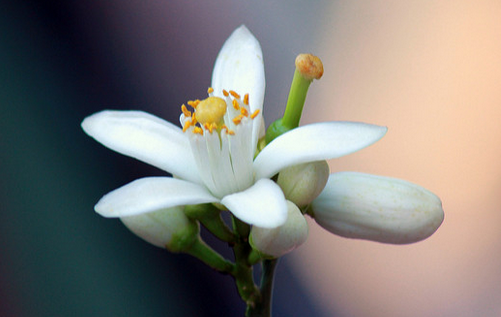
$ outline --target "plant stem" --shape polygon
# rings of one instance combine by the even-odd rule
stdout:
[[[235,265],[232,263],[226,260],[220,255],[206,244],[199,238],[194,241],[192,246],[184,252],[198,258],[199,259],[212,268],[222,273],[226,273],[230,274],[234,271]]]
[[[253,306],[248,305],[246,313],[246,317],[271,317],[272,300],[273,290],[274,274],[278,259],[274,259],[270,260],[264,260],[262,266],[262,273],[260,289],[261,295],[260,300]]]

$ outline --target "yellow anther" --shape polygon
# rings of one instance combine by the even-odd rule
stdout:
[[[234,108],[234,109],[239,110],[240,108],[240,107],[237,100],[235,99],[233,99],[232,104]]]
[[[201,101],[198,99],[193,101],[191,100],[186,103],[193,108],[196,108]]]
[[[244,117],[243,115],[240,115],[236,116],[236,117],[232,119],[233,123],[236,125],[240,124],[242,120]]]
[[[213,123],[205,123],[204,126],[205,129],[211,133],[212,133],[215,128],[217,131],[217,124]]]
[[[240,107],[240,111],[243,116],[248,117],[249,114],[248,113],[247,109],[242,107],[241,109]]]
[[[234,98],[239,99],[240,99],[240,95],[235,92],[236,91],[230,90],[229,92]]]
[[[184,123],[183,130],[182,128],[183,132],[187,132],[186,131],[192,124],[193,123],[189,120],[188,120]]]
[[[184,103],[181,107],[181,109],[183,113],[185,116],[186,117],[191,117],[192,115],[192,114],[187,108],[185,104]]]
[[[251,115],[250,118],[253,119],[259,114],[260,110],[259,109],[255,110]]]
[[[209,87],[207,91],[208,94],[210,94],[214,92],[214,89],[211,87]]]
[[[222,129],[225,130],[228,135],[235,135],[235,132],[234,131],[229,129],[225,124],[224,126],[223,124]]]
[[[216,97],[209,97],[204,100],[199,102],[196,109],[195,116],[196,120],[202,124],[211,123],[220,123],[223,119],[226,112],[226,102],[222,98]]]
[[[226,97],[230,96],[229,95],[229,93],[225,90],[223,88],[223,95]]]
[[[202,128],[198,127],[196,127],[193,129],[193,133],[197,133],[201,135],[203,135],[203,131]]]
[[[197,122],[196,117],[194,112],[191,117],[191,121],[192,125],[195,125]]]
[[[244,97],[243,102],[245,105],[249,105],[249,94],[245,94]]]

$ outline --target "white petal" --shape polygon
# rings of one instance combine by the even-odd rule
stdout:
[[[352,122],[322,122],[303,126],[292,130],[276,138],[261,151],[254,162],[254,169],[256,173],[256,179],[271,177],[281,170],[289,166],[309,162],[337,158],[355,152],[368,146],[374,143],[383,137],[387,130],[386,127],[362,123]]]
[[[175,206],[213,202],[217,202],[219,200],[212,196],[205,188],[193,183],[168,177],[148,177],[134,181],[115,190],[102,197],[95,207],[96,212],[105,217],[123,217],[141,214]]]
[[[86,133],[107,147],[122,154],[127,155],[162,169],[181,178],[195,182],[201,183],[188,140],[180,128],[151,114],[139,111],[108,111],[99,112],[88,117],[82,122],[82,127]]]
[[[312,204],[312,209],[316,221],[323,227],[331,232],[345,237],[372,240],[386,243],[401,244],[417,242],[428,237],[437,230],[443,220],[444,216],[440,199],[435,195],[422,187],[403,180],[352,172],[342,172],[331,175],[325,189]]]
[[[287,200],[288,214],[287,221],[282,225],[278,227],[270,229],[253,226],[251,232],[251,245],[263,254],[277,258],[284,255],[294,250],[306,241],[308,234],[308,223],[298,207],[293,203]]]
[[[249,93],[249,105],[252,113],[258,109],[262,112],[262,108],[264,100],[265,86],[265,75],[262,50],[258,41],[246,27],[242,25],[234,31],[226,41],[220,51],[216,60],[212,76],[212,87],[216,96],[222,97],[222,90],[233,90],[242,96]],[[256,147],[261,120],[254,120],[253,125],[253,148]]]
[[[269,179],[262,179],[248,189],[244,191],[226,196],[221,201],[233,214],[235,216],[246,223],[264,228],[273,228],[281,225],[287,220],[287,207],[285,198],[279,186]]]

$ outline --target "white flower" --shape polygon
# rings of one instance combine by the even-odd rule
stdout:
[[[207,203],[217,203],[226,207],[234,216],[247,223],[263,228],[275,228],[285,223],[287,216],[287,204],[281,188],[270,179],[281,170],[292,165],[339,157],[357,151],[379,140],[386,132],[386,128],[369,124],[349,122],[330,122],[313,124],[300,127],[282,135],[269,144],[253,159],[263,123],[262,114],[265,85],[263,59],[259,43],[244,25],[233,32],[220,51],[215,64],[209,98],[202,101],[194,101],[187,104],[194,106],[193,113],[184,106],[181,118],[182,129],[153,115],[138,111],[103,111],[86,118],[82,123],[82,127],[87,134],[111,149],[150,164],[170,173],[176,177],[150,177],[137,180],[105,195],[95,206],[96,212],[106,217],[123,217],[143,214],[177,206]]]
[[[445,218],[440,199],[429,191],[419,186],[403,180],[352,172],[338,172],[330,175],[328,182],[322,193],[312,203],[311,210],[317,223],[330,232],[345,237],[363,239],[395,244],[403,244],[416,242],[425,239],[435,232]]]

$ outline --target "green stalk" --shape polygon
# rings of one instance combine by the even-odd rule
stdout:
[[[261,295],[260,300],[253,307],[247,306],[246,317],[271,317],[272,313],[272,303],[273,287],[275,268],[278,263],[278,259],[274,259],[270,260],[264,260],[262,266],[262,274],[260,288]]]
[[[286,132],[298,127],[309,87],[313,79],[306,79],[297,68],[293,77],[286,107],[283,118],[281,118],[272,123],[268,129],[265,136],[266,143],[270,143],[273,139]]]
[[[298,69],[296,69],[294,75],[290,90],[285,112],[282,120],[282,124],[287,127],[291,129],[298,127],[306,97],[309,87],[312,81],[311,79],[307,79],[302,75]]]
[[[190,248],[183,252],[193,256],[199,259],[212,268],[222,273],[226,273],[230,274],[234,271],[235,265],[232,263],[226,260],[219,254],[202,241],[200,238],[195,240]]]

